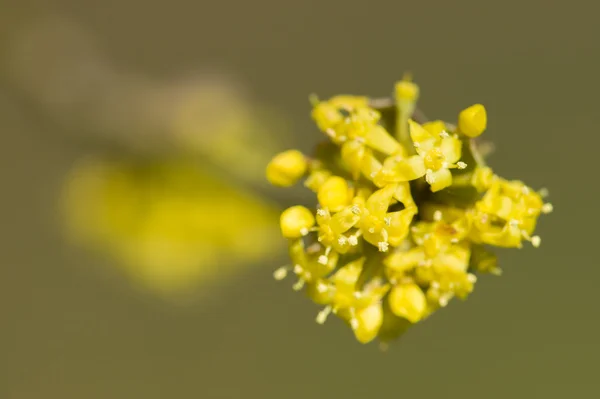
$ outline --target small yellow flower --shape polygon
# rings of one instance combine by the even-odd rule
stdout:
[[[398,185],[394,184],[390,184],[374,193],[367,199],[366,204],[361,213],[360,224],[362,234],[365,240],[373,245],[377,246],[381,252],[387,252],[390,245],[397,246],[405,239],[409,232],[409,227],[414,215],[416,214],[416,208],[412,199],[407,183],[399,183]],[[402,202],[405,208],[399,211],[389,212],[388,210],[391,204],[395,200],[394,195]]]
[[[303,177],[307,170],[307,161],[304,155],[300,151],[294,150],[288,150],[275,156],[267,166],[266,175],[269,182],[275,186],[286,187],[294,185],[299,179]]]
[[[398,156],[388,158],[379,174],[379,178],[389,182],[400,182],[411,181],[424,176],[431,187],[431,191],[436,192],[452,185],[452,175],[449,169],[456,168],[463,169],[467,165],[460,161],[462,145],[461,141],[454,135],[450,135],[444,129],[438,134],[433,134],[422,126],[412,120],[409,120],[410,134],[418,155],[411,156],[407,158]],[[434,126],[429,126],[432,131]]]
[[[284,211],[281,215],[280,220],[280,226],[283,236],[287,238],[299,238],[307,234],[314,225],[315,223],[315,219],[311,211],[302,206],[292,206]]]
[[[467,108],[460,112],[458,120],[458,128],[461,133],[472,138],[481,135],[485,130],[487,126],[487,113],[485,107],[480,104],[476,104]]]

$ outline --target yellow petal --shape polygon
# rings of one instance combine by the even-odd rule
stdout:
[[[386,229],[388,233],[388,239],[389,243],[393,246],[397,246],[408,236],[409,232],[409,228],[413,218],[416,213],[416,209],[412,208],[408,208],[397,212],[388,213],[389,225]]]
[[[432,172],[427,175],[427,180],[431,187],[431,192],[436,192],[448,187],[452,184],[452,176],[450,171],[446,168],[442,168],[437,171]]]
[[[403,273],[409,271],[418,265],[421,261],[425,260],[425,255],[421,248],[414,248],[407,251],[401,252],[395,252],[387,256],[383,262],[385,266],[389,269],[388,271],[395,274],[399,273]]]
[[[353,207],[350,206],[345,208],[341,211],[335,214],[331,219],[330,226],[334,234],[337,235],[343,234],[356,225],[360,219],[360,215],[356,213]]]
[[[396,189],[395,185],[391,184],[377,191],[371,195],[368,199],[366,204],[366,208],[369,212],[370,215],[383,220],[391,202],[394,193]]]
[[[376,125],[376,126],[369,130],[365,137],[366,144],[370,147],[387,155],[395,154],[402,150],[401,145],[386,131],[384,127],[380,125]]]
[[[402,182],[411,181],[419,178],[425,175],[426,171],[423,158],[417,155],[412,156],[396,162],[392,169],[390,170],[390,174],[392,181]]]
[[[375,303],[365,308],[358,310],[355,317],[357,322],[354,332],[356,339],[361,343],[365,344],[375,339],[383,322],[383,310],[380,303]]]
[[[413,142],[419,145],[425,142],[429,141],[435,137],[422,126],[413,120],[411,119],[407,122],[409,123],[410,135]]]
[[[393,313],[398,316],[406,319],[413,323],[418,322],[423,316],[427,307],[427,303],[425,295],[419,286],[413,283],[409,283],[407,284],[397,285],[390,291],[389,300],[390,307]]]
[[[437,120],[433,121],[427,122],[422,125],[424,129],[428,131],[432,136],[437,137],[443,132],[446,131],[446,127],[444,122],[440,120]]]
[[[376,159],[370,151],[367,151],[363,159],[361,166],[361,171],[366,178],[370,180],[374,178],[381,169],[382,167],[381,163]]]
[[[457,138],[452,136],[448,137],[442,139],[440,145],[440,149],[445,158],[445,161],[451,164],[454,164],[460,160],[461,156],[462,146],[462,142]]]
[[[362,143],[357,140],[347,140],[341,147],[341,156],[343,161],[346,165],[351,173],[353,178],[356,180],[359,178],[361,170],[364,160],[366,152],[366,148]]]

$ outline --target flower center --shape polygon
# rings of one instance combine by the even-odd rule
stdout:
[[[426,168],[436,171],[442,168],[445,157],[439,149],[436,148],[429,150],[426,154],[424,158],[424,163]]]

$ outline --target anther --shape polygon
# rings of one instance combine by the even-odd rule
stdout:
[[[380,252],[387,252],[389,248],[389,243],[385,242],[378,242],[378,248]]]
[[[324,309],[319,312],[316,318],[316,322],[319,324],[324,324],[328,316],[331,312],[332,310],[331,306],[326,306]]]
[[[319,293],[323,293],[327,292],[329,288],[328,287],[327,285],[321,282],[319,282],[316,287],[316,288]]]
[[[354,235],[352,235],[348,238],[348,242],[349,242],[351,246],[355,246],[358,245],[358,237]]]
[[[299,279],[292,287],[294,291],[299,291],[304,287],[305,283],[306,282],[302,279]]]
[[[286,278],[289,268],[288,266],[282,266],[274,271],[273,276],[275,279],[276,280],[280,281]]]

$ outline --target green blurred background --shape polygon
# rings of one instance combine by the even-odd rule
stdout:
[[[256,1],[0,0],[0,170],[1,180],[0,267],[0,398],[356,398],[411,397],[434,398],[591,398],[600,395],[598,358],[600,354],[597,287],[598,282],[596,179],[599,137],[595,123],[600,63],[598,5],[591,1],[332,1]],[[175,303],[143,290],[90,254],[66,245],[58,203],[65,178],[81,156],[104,153],[117,141],[134,157],[149,151],[129,144],[147,143],[146,137],[122,137],[129,119],[111,119],[138,107],[144,88],[131,95],[106,89],[112,83],[139,81],[186,87],[184,77],[200,75],[212,83],[216,73],[245,92],[246,102],[268,106],[279,115],[272,131],[265,128],[257,142],[283,149],[294,144],[307,152],[321,138],[310,121],[307,97],[313,91],[324,97],[340,93],[387,96],[394,82],[409,69],[421,87],[420,107],[431,117],[453,120],[458,110],[478,101],[488,106],[490,124],[486,136],[497,145],[490,163],[502,176],[521,179],[536,188],[548,187],[555,212],[541,220],[542,247],[500,252],[504,277],[482,277],[467,303],[457,302],[405,335],[388,353],[381,353],[375,345],[361,346],[342,324],[334,321],[320,327],[313,321],[317,310],[307,299],[272,279],[271,272],[286,261],[282,241],[272,240],[272,252],[231,276],[200,286],[198,299]],[[242,186],[285,207],[296,195],[304,202],[308,197],[302,190],[287,192],[269,191],[262,182],[224,173],[208,159],[207,168],[229,184]],[[100,58],[129,77],[105,74],[105,64],[77,64],[92,42]],[[161,120],[142,107],[132,122],[136,129],[152,131]],[[48,43],[73,38],[58,52]],[[59,89],[65,85],[78,95],[62,97]],[[93,112],[101,96],[102,112]]]

